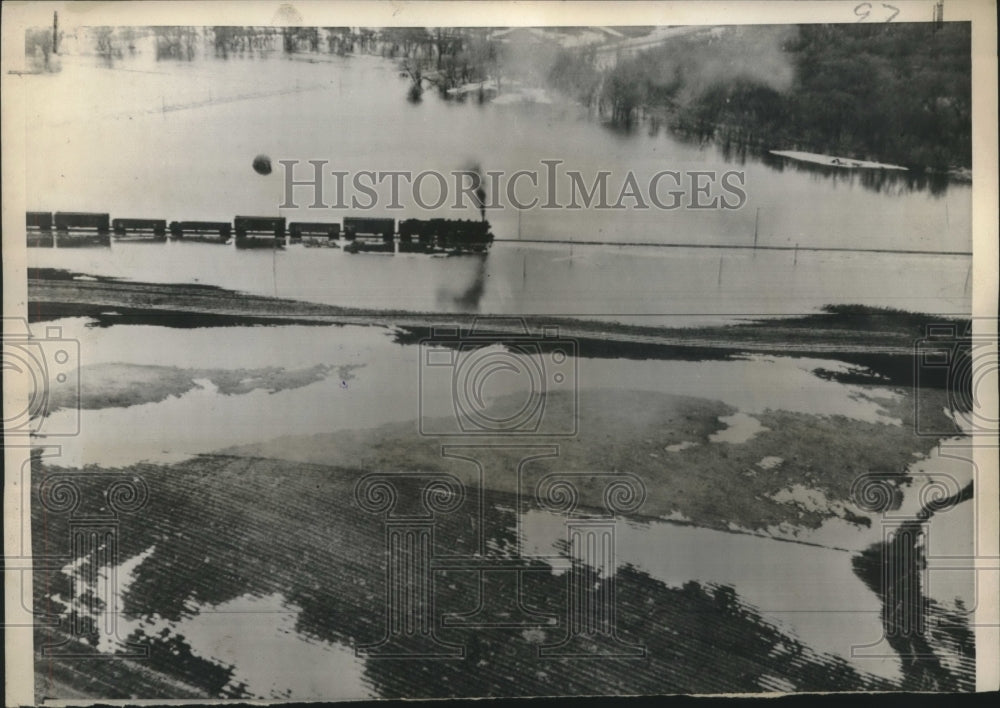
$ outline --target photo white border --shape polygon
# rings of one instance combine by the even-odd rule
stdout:
[[[2,154],[3,298],[4,317],[26,317],[27,288],[24,231],[25,110],[22,78],[8,71],[24,67],[24,28],[48,25],[55,10],[67,25],[286,25],[297,12],[302,26],[571,26],[791,24],[858,21],[856,0],[827,0],[622,2],[434,2],[387,0],[381,2],[302,0],[290,3],[233,0],[225,2],[3,2],[0,53],[2,104]],[[972,21],[973,123],[973,314],[979,335],[997,337],[998,250],[997,81],[996,4],[982,0],[944,0],[944,19]],[[975,462],[984,473],[975,492],[982,572],[977,573],[977,690],[1000,689],[1000,617],[998,591],[1000,548],[997,502],[1000,496],[997,471],[1000,467],[996,445],[975,447]],[[4,512],[4,555],[19,555],[23,538],[30,541],[30,517],[21,507],[20,472],[29,448],[5,447]],[[34,703],[32,629],[12,627],[5,630],[6,705],[25,705]],[[888,0],[887,4],[900,10],[893,22],[932,21],[936,0]],[[6,611],[21,601],[20,573],[5,575]],[[18,392],[4,386],[4,405],[17,400]],[[106,704],[161,704],[167,701],[101,701]],[[996,391],[987,408],[996,420]],[[52,704],[80,704],[74,700]]]

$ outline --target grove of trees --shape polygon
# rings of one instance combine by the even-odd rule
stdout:
[[[764,148],[798,149],[939,170],[971,166],[971,39],[969,23],[805,25],[791,28],[756,27],[728,28],[726,33],[693,33],[628,56],[620,56],[611,68],[599,69],[592,54],[564,50],[549,74],[553,86],[588,104],[594,104],[612,124],[629,127],[643,118],[701,138],[718,138]]]

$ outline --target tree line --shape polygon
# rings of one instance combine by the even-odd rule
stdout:
[[[596,108],[613,125],[629,127],[643,120],[704,139],[717,138],[769,149],[797,149],[939,170],[971,166],[971,36],[969,23],[916,23],[871,25],[805,25],[794,28],[738,27],[722,35],[708,31],[679,37],[661,45],[618,58],[611,68],[599,69],[593,52],[563,51],[552,66],[549,79],[555,87]]]

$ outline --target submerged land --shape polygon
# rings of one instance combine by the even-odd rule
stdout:
[[[916,434],[913,379],[914,343],[922,337],[928,316],[874,308],[841,307],[806,316],[691,329],[672,329],[570,319],[557,320],[561,336],[577,340],[579,357],[697,361],[734,360],[751,355],[798,356],[848,364],[812,373],[853,387],[858,397],[881,411],[875,420],[770,409],[748,418],[722,401],[647,391],[590,388],[576,397],[548,394],[545,414],[579,421],[578,435],[560,440],[559,465],[541,458],[518,475],[518,446],[535,443],[531,438],[506,438],[479,470],[467,461],[442,457],[441,445],[468,441],[421,437],[415,421],[327,433],[271,437],[171,464],[137,464],[112,471],[146,480],[151,501],[121,537],[120,558],[143,558],[124,596],[127,641],[152,647],[150,659],[96,662],[83,673],[73,660],[42,656],[35,670],[38,696],[165,697],[261,697],[260,688],[247,685],[239,667],[206,659],[183,633],[184,618],[249,597],[278,597],[294,611],[297,634],[348,648],[378,638],[382,630],[385,531],[381,520],[351,504],[357,480],[374,470],[414,469],[455,475],[480,502],[443,517],[437,535],[441,554],[475,554],[480,533],[489,557],[509,558],[518,546],[516,515],[538,507],[517,493],[551,472],[565,469],[626,470],[643,481],[649,494],[630,518],[640,525],[660,520],[727,533],[759,534],[793,543],[814,543],[812,533],[834,524],[869,532],[879,519],[858,506],[853,484],[866,473],[879,470],[900,497],[913,482],[907,471],[914,460],[928,457],[943,438],[962,433],[946,412],[950,399],[945,380],[925,380],[920,394],[937,437]],[[763,617],[730,587],[695,582],[674,588],[638,567],[623,566],[616,575],[620,641],[648,648],[644,657],[538,660],[538,646],[554,644],[565,631],[562,600],[567,576],[539,559],[523,575],[523,607],[504,609],[550,619],[517,627],[440,628],[440,642],[466,646],[466,659],[368,659],[359,670],[372,695],[387,697],[515,695],[568,695],[795,690],[964,690],[972,686],[974,645],[963,616],[932,604],[929,610],[950,620],[921,642],[925,657],[904,661],[898,682],[867,674],[839,657],[819,652]],[[187,327],[364,325],[379,328],[401,345],[413,345],[442,324],[468,327],[471,317],[360,310],[249,295],[213,287],[140,283],[33,269],[29,274],[29,317],[34,322],[86,316],[96,328],[135,324]],[[84,365],[74,381],[82,409],[127,408],[164,400],[211,383],[224,397],[289,390],[333,376],[349,380],[353,370],[333,362],[306,368],[210,369],[110,363]],[[505,582],[502,576],[451,569],[437,574],[439,611],[465,614]],[[920,594],[920,576],[895,578],[892,588],[883,587],[878,563],[920,551],[901,542],[856,556],[855,571],[886,603],[903,591]],[[36,572],[35,601],[65,613],[70,595],[66,573],[55,569]],[[36,554],[67,535],[67,518],[33,506]],[[577,484],[581,509],[601,509],[604,490],[596,476]],[[499,336],[526,325],[530,331],[552,321],[489,319],[488,330]],[[84,655],[98,650],[61,630],[38,630],[39,645],[60,637]],[[32,484],[70,470],[36,457]],[[884,611],[885,634],[896,638],[899,613]],[[968,323],[947,320],[960,333]]]
[[[143,207],[176,213],[176,219],[259,212],[273,199],[253,154],[267,149],[270,159],[315,153],[320,145],[365,171],[387,149],[400,166],[520,169],[514,157],[584,156],[596,165],[741,167],[772,175],[756,181],[753,209],[714,224],[675,211],[672,218],[627,220],[592,211],[525,225],[525,234],[571,246],[573,238],[634,243],[674,237],[709,247],[786,251],[789,262],[606,268],[607,289],[595,287],[594,265],[576,268],[567,300],[587,292],[694,301],[726,295],[738,311],[807,306],[808,315],[749,317],[710,327],[659,326],[573,317],[474,317],[485,299],[482,269],[463,291],[462,262],[415,271],[408,283],[384,270],[371,278],[357,262],[331,267],[320,259],[287,272],[297,282],[326,284],[353,271],[342,293],[369,279],[394,295],[371,302],[424,304],[410,309],[361,309],[256,295],[208,285],[142,282],[93,275],[86,259],[35,250],[35,263],[81,269],[28,268],[28,321],[80,339],[81,363],[46,391],[43,429],[30,463],[36,699],[338,699],[669,694],[796,691],[970,691],[976,686],[972,598],[958,582],[930,587],[924,531],[959,546],[951,557],[970,557],[972,474],[945,460],[971,399],[949,372],[970,370],[969,321],[878,307],[817,306],[850,287],[890,280],[892,287],[846,292],[860,302],[911,302],[939,312],[967,303],[968,178],[971,164],[970,22],[885,23],[884,6],[868,22],[801,26],[571,28],[39,27],[26,34],[26,67],[51,74],[32,83],[40,119],[32,142],[43,156],[26,174],[34,210],[86,207],[117,216],[139,209],[130,194],[171,192]],[[463,421],[446,377],[436,409],[417,392],[423,343],[441,327],[464,333],[474,324],[487,341],[528,334],[545,357],[560,345],[537,338],[548,326],[573,343],[573,360],[590,374],[578,387],[542,392],[545,421],[561,437],[503,435],[501,440],[436,432]],[[278,263],[150,251],[110,272],[220,283],[216,269],[233,269],[243,277],[225,282],[274,279]],[[612,523],[621,542],[615,564],[605,548],[574,546],[569,522]],[[364,654],[393,631],[445,655],[399,658]],[[576,637],[577,656],[546,656],[614,595],[614,632],[607,612]],[[858,251],[847,271],[799,262],[804,252]],[[509,417],[520,401],[511,396],[487,395],[486,417]],[[358,489],[373,472],[394,475],[395,491]],[[404,609],[434,610],[427,625],[391,621]],[[432,573],[432,587],[390,581],[398,573]],[[642,492],[608,491],[605,477],[634,480]],[[128,157],[137,154],[174,156],[146,171]],[[539,492],[552,475],[572,470],[574,482]],[[527,256],[511,270],[530,294]],[[953,335],[928,340],[927,325],[944,325]],[[91,82],[130,90],[73,91]],[[450,482],[421,488],[419,474]],[[950,366],[921,367],[922,355]]]

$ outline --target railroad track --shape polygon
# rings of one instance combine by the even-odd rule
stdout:
[[[96,316],[111,311],[145,312],[149,314],[204,315],[295,323],[350,324],[427,329],[448,327],[468,329],[474,315],[421,313],[356,309],[252,295],[207,286],[137,283],[117,281],[29,278],[28,286],[29,318],[48,319],[64,311]],[[558,324],[559,338],[671,347],[769,353],[856,354],[913,356],[915,340],[908,333],[827,329],[782,325],[780,321],[770,321],[760,326],[736,325],[691,330],[629,327],[589,320],[531,315],[523,317],[492,317],[479,319],[480,333],[490,337],[525,336],[524,323],[535,331],[543,325]]]

